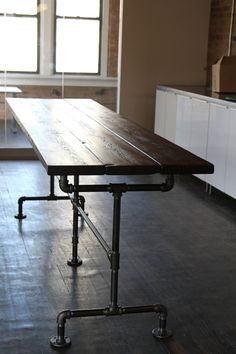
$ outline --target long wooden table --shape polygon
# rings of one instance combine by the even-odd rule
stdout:
[[[70,199],[73,206],[72,258],[68,261],[68,265],[75,267],[81,265],[82,261],[78,255],[78,217],[83,218],[105,251],[110,263],[111,271],[110,301],[108,306],[102,309],[66,310],[59,313],[57,319],[57,335],[51,338],[50,344],[56,348],[64,347],[70,345],[70,338],[65,335],[65,326],[66,320],[75,317],[124,315],[132,313],[151,312],[157,313],[159,318],[158,327],[151,332],[158,339],[167,339],[172,334],[166,329],[167,310],[165,306],[161,304],[121,307],[118,303],[118,278],[120,262],[119,240],[120,234],[120,219],[121,197],[124,192],[147,191],[160,191],[165,192],[174,188],[174,174],[200,174],[213,173],[214,168],[212,164],[198,157],[170,142],[148,131],[120,116],[99,104],[89,99],[41,99],[7,98],[7,102],[13,113],[17,122],[28,138],[50,178],[50,194],[46,196],[20,197],[18,201],[18,211],[17,218],[22,219],[26,217],[23,213],[23,202],[33,200],[55,200]],[[110,192],[113,197],[113,226],[111,246],[104,240],[101,234],[89,218],[85,211],[85,200],[80,192]],[[133,175],[154,174],[156,173],[163,175],[163,183],[157,184],[129,184],[123,183],[95,185],[79,185],[79,175]],[[56,196],[54,192],[54,176],[59,176],[59,186],[66,194],[62,196]],[[70,183],[67,176],[73,176],[74,182]]]

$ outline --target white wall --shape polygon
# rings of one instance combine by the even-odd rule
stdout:
[[[154,125],[155,95],[156,84],[182,85],[204,85],[206,78],[207,49],[210,11],[210,0],[122,0],[121,5],[121,25],[119,66],[118,111],[124,116],[152,130]]]

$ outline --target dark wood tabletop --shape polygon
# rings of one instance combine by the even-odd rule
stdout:
[[[7,102],[14,115],[17,122],[29,140],[49,175],[104,175],[151,174],[155,173],[168,174],[199,174],[212,173],[214,169],[213,165],[163,138],[141,127],[90,99],[53,99],[7,98]]]

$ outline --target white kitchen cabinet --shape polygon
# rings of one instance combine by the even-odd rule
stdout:
[[[156,100],[155,121],[154,132],[159,135],[173,142],[175,141],[176,123],[176,118],[175,120],[177,105],[177,95],[172,93],[168,93],[157,89],[156,96]]]
[[[172,142],[175,142],[176,128],[176,121],[175,116],[176,118],[177,103],[178,105],[177,100],[178,96],[175,94],[168,94],[166,97],[166,110],[165,129],[165,133],[164,135],[166,139]]]
[[[229,130],[227,144],[226,166],[225,181],[225,193],[229,194],[230,195],[234,198],[236,198],[236,109],[229,109],[229,122],[228,126]]]
[[[175,140],[174,142],[178,145],[188,150],[189,150],[190,144],[191,121],[191,109],[192,99],[186,96],[180,95],[178,95],[177,103],[176,120],[176,131]]]
[[[156,92],[156,96],[155,115],[155,119],[154,132],[159,135],[163,137],[164,137],[165,133],[165,129],[166,111],[166,96],[169,95],[167,92],[161,90],[157,90]]]
[[[176,130],[175,143],[180,146],[186,149],[200,157],[206,158],[207,139],[208,127],[209,109],[209,105],[206,101],[181,95],[178,95],[177,103],[176,120]]]
[[[186,91],[159,86],[157,90],[157,102],[155,122],[155,132],[160,135],[202,158],[214,164],[214,174],[203,175],[195,175],[209,184],[236,199],[236,105],[235,103]]]
[[[200,99],[193,98],[191,108],[191,118],[190,141],[190,146],[189,150],[193,153],[202,158],[206,159],[207,147],[208,126],[209,116],[209,103],[203,100],[198,100]]]
[[[206,101],[181,95],[178,95],[177,105],[176,120],[176,136],[175,143],[202,158],[206,158],[207,142],[208,127],[209,109],[209,105]],[[199,174],[197,177],[205,181],[205,175]]]
[[[203,100],[193,98],[191,108],[191,121],[190,138],[190,142],[189,151],[202,158],[206,160],[207,150],[208,129],[209,117],[209,110],[210,104]],[[204,181],[206,180],[206,174],[196,174],[197,177]]]
[[[207,156],[207,160],[214,164],[214,174],[210,174],[206,175],[206,182],[220,190],[224,192],[225,190],[226,159],[227,153],[227,146],[229,130],[229,110],[227,107],[213,103],[210,104],[209,124],[208,137]]]

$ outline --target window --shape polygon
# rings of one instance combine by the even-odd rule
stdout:
[[[101,14],[101,0],[56,0],[56,19],[55,42],[55,72],[58,73],[65,72],[63,73],[92,74],[99,74],[100,70],[100,60]]]
[[[8,72],[7,81],[13,85],[18,84],[36,84],[35,78],[38,83],[55,83],[61,79],[66,77],[72,86],[80,74],[86,82],[99,79],[104,80],[107,76],[108,27],[109,11],[109,0],[0,0],[0,44],[1,48],[0,63],[0,80],[4,80],[4,73]]]
[[[0,0],[0,43],[1,47],[0,64],[0,71],[17,72],[38,72],[38,49],[39,19],[37,12],[38,3],[37,0]]]

